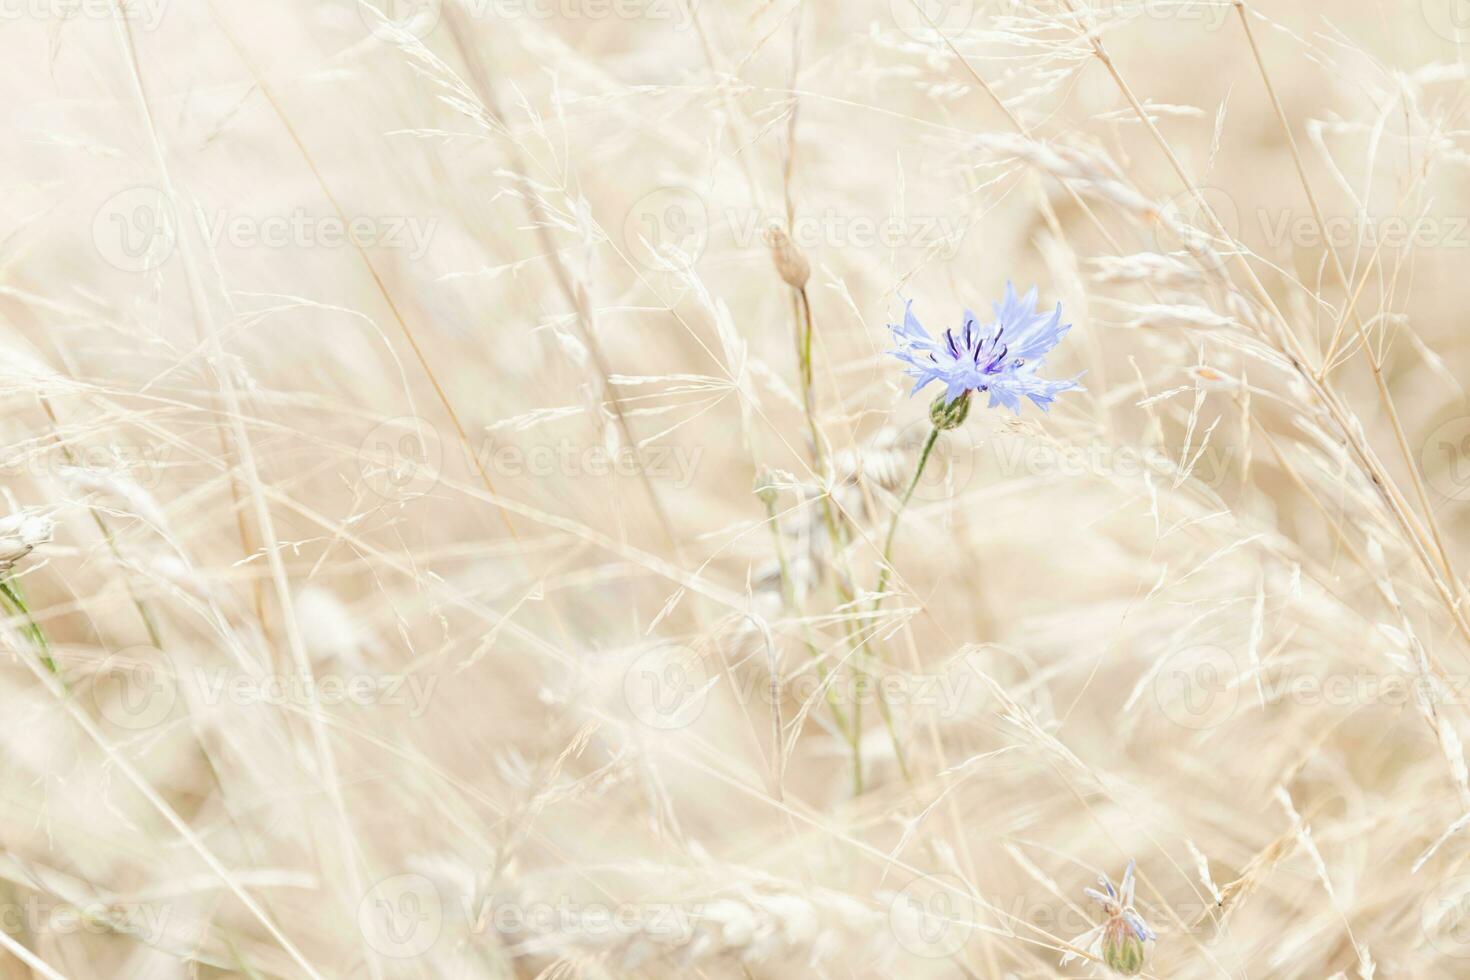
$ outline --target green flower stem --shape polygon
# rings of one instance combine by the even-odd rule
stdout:
[[[812,446],[813,470],[820,482],[826,471],[824,446],[816,418],[813,352],[814,320],[810,300],[804,287],[793,287],[793,311],[796,324],[796,346],[803,407]],[[835,585],[840,599],[850,603],[855,596],[842,579],[842,570],[837,567],[839,558],[845,550],[846,540],[828,494],[823,491],[820,502],[823,519],[832,548]],[[853,758],[854,795],[860,795],[863,787],[861,748],[861,702],[853,706],[852,722],[846,733]],[[857,622],[853,620],[847,623],[848,640],[857,655],[861,657],[861,642],[857,634]],[[835,699],[829,688],[829,698]]]
[[[0,603],[8,612],[24,617],[26,625],[22,630],[36,647],[43,663],[52,674],[60,677],[60,672],[50,650],[49,643],[43,631],[33,618],[18,586],[9,577],[0,577]]]
[[[804,412],[812,445],[813,469],[820,479],[826,471],[824,446],[816,419],[813,353],[814,322],[810,300],[804,287],[793,287],[793,310],[796,323],[796,346]],[[835,586],[840,600],[850,603],[856,598],[853,591],[843,580],[838,562],[846,547],[847,541],[829,494],[823,492],[820,503],[824,522],[832,548]],[[851,723],[846,732],[853,757],[853,784],[855,797],[863,792],[862,731],[862,697],[852,707]],[[854,668],[860,678],[871,680],[871,672],[863,665],[866,655],[863,649],[866,642],[859,635],[859,617],[853,617],[847,621],[847,638],[856,658]],[[878,684],[880,709],[894,747],[895,757],[906,782],[910,776],[888,705]],[[829,688],[829,701],[835,702],[836,698]]]
[[[892,567],[892,549],[901,515],[916,489],[942,429],[936,426],[931,431],[923,447],[913,476],[905,491],[893,516],[886,536],[879,579],[874,600],[870,612],[875,614],[881,605]],[[879,708],[895,749],[895,758],[906,781],[910,776],[893,721],[890,708],[879,684]],[[860,698],[854,708],[854,723],[860,728],[862,702]],[[861,763],[860,750],[856,750],[856,763],[858,767],[857,788],[861,791]],[[860,668],[864,677],[869,676],[867,670]],[[861,658],[862,651],[854,649]]]
[[[875,613],[881,605],[892,567],[892,549],[901,517],[921,478],[941,431],[938,427],[933,427],[923,447],[913,476],[892,518],[886,538],[882,558],[883,562],[872,609]]]

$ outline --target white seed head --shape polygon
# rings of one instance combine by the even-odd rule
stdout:
[[[8,572],[21,560],[30,554],[37,545],[51,540],[54,530],[54,521],[33,511],[19,511],[0,520],[0,572]]]

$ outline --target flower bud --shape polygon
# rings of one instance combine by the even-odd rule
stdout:
[[[757,473],[754,488],[755,495],[768,507],[773,506],[778,498],[778,491],[774,483],[773,475],[763,467]]]
[[[777,225],[773,225],[765,231],[765,240],[770,247],[778,273],[787,284],[796,289],[804,288],[810,277],[811,271],[809,262],[787,233]]]
[[[1125,976],[1136,976],[1142,971],[1145,958],[1145,944],[1123,918],[1115,918],[1105,926],[1102,944],[1102,957],[1106,965],[1116,973]]]
[[[969,408],[969,392],[966,392],[952,401],[947,401],[944,395],[940,395],[930,406],[930,419],[934,427],[942,431],[959,427],[967,419]]]

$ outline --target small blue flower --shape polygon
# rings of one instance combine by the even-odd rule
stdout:
[[[990,394],[989,406],[1002,405],[1019,414],[1023,396],[1045,410],[1060,392],[1081,388],[1076,380],[1054,381],[1036,376],[1045,357],[1071,329],[1071,324],[1062,324],[1060,303],[1051,314],[1036,312],[1037,291],[1034,287],[1022,298],[1008,281],[1003,301],[992,304],[995,320],[983,326],[968,309],[960,330],[947,329],[940,340],[933,339],[912,313],[913,302],[908,300],[902,325],[889,325],[897,346],[890,353],[908,365],[908,373],[917,380],[912,394],[937,380],[945,385],[944,399],[949,403],[972,391]]]
[[[1106,876],[1100,876],[1099,881],[1106,893],[1084,887],[1084,893],[1102,906],[1106,917],[1104,923],[1072,942],[1074,946],[1091,941],[1093,955],[1097,955],[1116,973],[1126,976],[1135,976],[1141,972],[1147,955],[1146,944],[1158,938],[1134,908],[1134,861],[1129,861],[1120,885],[1117,889]],[[1071,958],[1071,953],[1063,961]]]

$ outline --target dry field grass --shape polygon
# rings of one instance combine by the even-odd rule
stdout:
[[[1441,978],[1470,976],[1470,410],[1463,382],[1470,370],[1470,11],[1462,0],[995,0],[442,0],[2,0],[5,152],[0,294],[0,624],[0,975],[7,977],[968,977]],[[911,397],[888,331],[908,302],[934,332],[989,310],[1011,280],[1074,325],[1044,370],[1084,386],[1017,415],[974,398],[966,422],[940,434],[909,500],[935,389]],[[1105,908],[1082,891],[1133,863],[1147,946],[1102,937]]]

